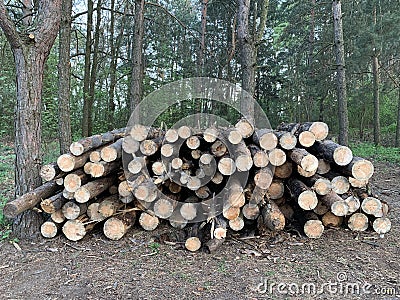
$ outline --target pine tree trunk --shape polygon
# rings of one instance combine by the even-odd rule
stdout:
[[[335,52],[337,71],[336,78],[337,76],[337,93],[338,109],[339,131],[339,144],[348,145],[348,113],[347,104],[346,85],[345,62],[344,44],[343,33],[342,19],[341,2],[340,0],[335,0],[332,2],[332,6],[334,21],[334,36]]]
[[[379,75],[379,63],[378,58],[375,54],[373,57],[372,65],[373,75],[373,84],[374,106],[374,141],[375,145],[379,145],[381,143],[380,132],[380,104],[379,86],[380,82]]]
[[[253,96],[255,91],[255,63],[256,65],[255,50],[256,50],[252,38],[249,33],[249,22],[250,0],[239,0],[238,23],[238,39],[240,50],[240,54],[242,70],[242,88]],[[251,120],[253,123],[254,113],[254,104],[250,101],[241,101],[240,109],[242,114],[249,118],[253,118]]]
[[[71,32],[71,26],[72,0],[62,0],[62,9],[63,13],[59,35],[59,50],[58,79],[58,96],[59,100],[58,103],[59,125],[59,134],[60,154],[67,153],[70,145],[72,141],[71,132],[70,107],[70,54]]]
[[[83,111],[82,128],[82,136],[89,136],[89,129],[91,120],[92,110],[92,105],[90,102],[91,99],[89,94],[90,82],[91,58],[91,46],[92,42],[91,35],[92,37],[93,17],[93,0],[88,0],[87,26],[86,31],[86,39],[85,54],[84,77],[83,97],[84,99]]]
[[[60,26],[61,0],[41,1],[38,6],[38,20],[49,20],[38,24],[27,39],[22,37],[15,27],[6,10],[4,3],[0,1],[0,25],[12,49],[16,66],[17,96],[17,101],[15,119],[15,144],[16,160],[15,183],[15,195],[19,196],[39,186],[41,182],[40,175],[41,158],[40,154],[41,134],[41,103],[44,65],[55,39]],[[39,214],[33,211],[28,211],[15,218],[13,225],[14,234],[21,238],[32,238],[37,237],[43,220]],[[29,16],[33,8],[27,3],[28,10],[24,12],[26,17],[24,23],[31,18]]]
[[[130,88],[130,106],[131,112],[133,112],[142,99],[143,93],[143,79],[144,75],[143,56],[143,46],[144,24],[144,18],[145,0],[135,0],[135,13],[134,36],[133,46],[132,61],[132,78]],[[140,118],[139,113],[135,115],[135,122],[139,124]]]
[[[395,145],[396,147],[400,147],[400,85],[398,88],[398,100],[397,117],[396,135]]]

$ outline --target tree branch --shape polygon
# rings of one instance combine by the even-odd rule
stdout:
[[[13,23],[8,14],[5,6],[3,2],[4,1],[0,1],[0,26],[4,32],[10,44],[13,49],[20,48],[22,45],[22,41]]]

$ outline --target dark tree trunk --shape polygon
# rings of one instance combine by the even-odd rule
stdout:
[[[101,14],[101,5],[102,1],[98,1],[96,11],[96,23],[93,50],[94,48],[93,58],[91,66],[90,78],[89,89],[88,101],[90,104],[90,108],[88,116],[88,132],[87,136],[92,136],[93,120],[93,113],[92,108],[94,103],[95,97],[95,88],[97,79],[98,57],[99,44],[100,36]]]
[[[91,98],[89,94],[90,84],[91,57],[91,49],[92,39],[91,39],[93,23],[93,0],[88,0],[87,26],[86,31],[86,38],[85,55],[84,78],[83,96],[84,100],[83,112],[82,127],[82,136],[89,136],[90,126],[91,128],[91,124],[92,107]]]
[[[132,59],[132,77],[130,89],[130,104],[131,112],[133,112],[142,99],[143,93],[143,80],[144,76],[143,57],[143,45],[144,23],[144,12],[145,0],[135,0],[135,12],[134,35]],[[140,122],[139,115],[136,115],[135,118],[136,122]]]
[[[71,134],[70,105],[70,54],[71,32],[71,26],[72,0],[62,0],[62,8],[63,14],[61,18],[61,24],[59,34],[59,52],[58,75],[58,94],[59,100],[58,104],[59,124],[59,137],[60,153],[62,154],[67,152],[72,141]]]
[[[41,180],[39,174],[41,162],[40,148],[41,142],[41,103],[44,65],[57,35],[59,29],[61,12],[61,0],[40,1],[36,18],[41,21],[31,33],[31,37],[26,37],[19,33],[8,15],[3,1],[0,2],[0,25],[10,44],[13,52],[16,68],[17,102],[15,120],[15,144],[16,160],[15,183],[15,196],[21,195],[35,188],[41,184]],[[14,220],[13,227],[14,234],[21,238],[32,238],[37,237],[42,220],[39,214],[33,211],[29,211],[20,215]],[[33,8],[26,3],[28,9],[23,13],[30,14]]]
[[[400,86],[398,86],[398,100],[397,115],[397,119],[396,134],[395,145],[396,147],[400,147]]]
[[[347,104],[346,85],[345,62],[344,44],[343,35],[342,17],[341,4],[341,0],[334,0],[332,3],[333,16],[334,20],[334,37],[335,47],[334,45],[335,52],[337,71],[336,78],[337,76],[337,94],[338,108],[339,130],[339,143],[343,145],[348,145],[348,111]]]
[[[242,88],[253,96],[255,93],[255,76],[257,65],[257,57],[258,47],[263,36],[267,17],[269,2],[268,0],[262,0],[260,9],[255,8],[252,16],[253,22],[253,34],[250,33],[249,21],[250,11],[250,0],[239,0],[238,19],[238,40],[240,51],[240,57],[242,72]],[[251,101],[241,101],[241,113],[248,117],[251,122],[254,122],[254,103]],[[259,18],[259,22],[255,21]]]
[[[256,63],[254,42],[251,37],[249,31],[249,22],[250,4],[250,0],[239,0],[238,23],[238,39],[240,50],[240,57],[242,72],[242,88],[253,96],[255,91],[255,67]],[[254,118],[254,104],[250,101],[242,101],[240,108],[242,113],[249,117],[249,118]],[[253,123],[253,119],[251,120]]]
[[[307,121],[311,121],[313,118],[314,96],[314,77],[315,75],[313,63],[315,33],[315,10],[316,0],[311,0],[310,22],[310,26],[308,54],[307,62],[308,66],[308,76],[309,74],[308,83],[308,91],[306,107],[306,117]]]
[[[379,63],[378,58],[375,54],[372,59],[373,80],[373,84],[374,106],[374,141],[375,145],[379,145],[381,143],[380,132],[380,103],[379,86],[380,82],[379,75]]]

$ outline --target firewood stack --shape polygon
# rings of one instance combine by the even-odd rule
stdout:
[[[173,227],[186,233],[184,240],[186,249],[195,251],[204,245],[212,252],[224,241],[228,230],[237,231],[254,229],[261,234],[271,231],[282,231],[288,223],[300,224],[304,234],[310,238],[320,238],[326,227],[346,227],[353,231],[373,230],[380,234],[388,233],[392,225],[387,217],[389,206],[374,196],[367,185],[374,171],[372,163],[362,158],[353,156],[351,149],[326,139],[328,135],[328,125],[321,122],[282,124],[275,130],[267,129],[256,129],[243,118],[232,128],[209,128],[203,131],[184,126],[167,130],[137,125],[85,138],[70,145],[70,152],[60,156],[56,162],[42,167],[41,176],[45,183],[33,191],[21,196],[4,207],[4,214],[11,218],[29,209],[39,209],[48,220],[41,227],[42,236],[51,238],[62,232],[68,240],[76,241],[81,239],[96,226],[102,226],[105,236],[113,240],[121,239],[133,225],[138,224],[145,230],[154,230],[162,222],[167,222]]]

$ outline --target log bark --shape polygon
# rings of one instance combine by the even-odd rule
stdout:
[[[266,230],[267,229],[268,229],[272,231],[280,231],[284,229],[285,225],[285,217],[276,204],[272,201],[268,201],[264,207],[262,208],[261,213],[257,221],[257,226],[260,233],[260,234],[264,234]]]
[[[60,191],[61,187],[53,180],[46,183],[40,186],[32,191],[25,194],[12,201],[8,202],[3,209],[3,213],[6,217],[10,218],[14,218],[23,212],[33,208],[38,204],[39,204],[42,199],[48,198]]]
[[[348,147],[340,145],[334,142],[329,140],[324,140],[326,141],[317,142],[310,148],[310,152],[320,156],[324,159],[329,162],[333,162],[340,166],[346,166],[352,161],[353,157],[352,151]]]
[[[43,211],[49,214],[51,214],[61,209],[64,204],[70,200],[68,199],[67,199],[63,196],[63,192],[60,192],[46,199],[42,200],[40,204]]]
[[[70,152],[75,156],[79,156],[88,151],[117,140],[121,138],[125,135],[126,128],[116,129],[105,133],[84,138],[78,141],[71,144],[70,148]]]
[[[75,198],[78,203],[83,203],[87,202],[91,199],[92,199],[108,189],[108,188],[114,184],[115,180],[116,179],[112,176],[108,176],[110,177],[101,178],[87,183],[79,188],[75,193]]]
[[[307,150],[299,148],[296,148],[290,151],[289,152],[289,156],[292,161],[298,165],[302,167],[301,168],[307,172],[312,172],[317,170],[318,166],[318,160],[314,155],[310,154]]]
[[[326,195],[318,197],[332,212],[334,215],[339,216],[346,216],[349,212],[349,207],[347,203],[339,196],[333,190]]]

